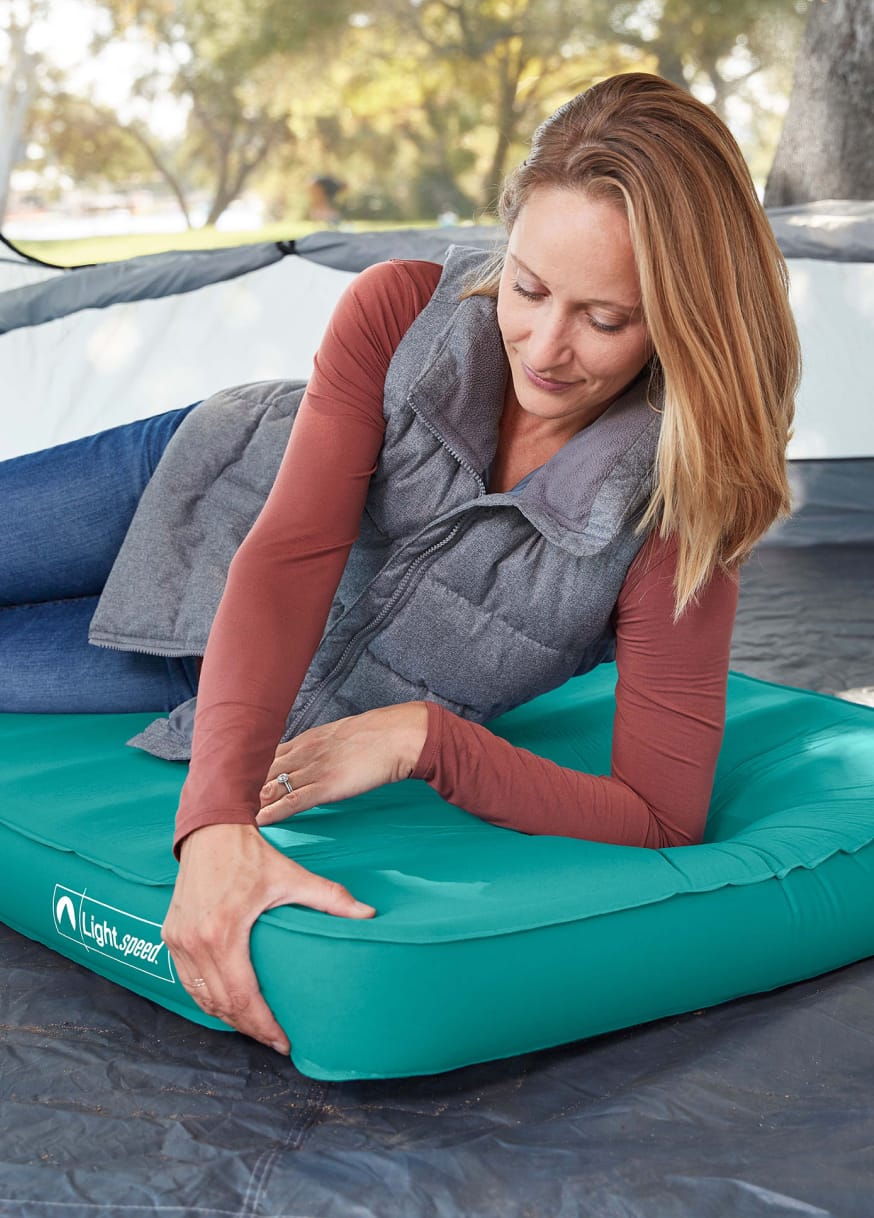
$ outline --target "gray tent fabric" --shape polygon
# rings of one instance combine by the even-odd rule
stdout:
[[[761,545],[798,546],[833,544],[874,544],[874,458],[844,458],[829,460],[798,460],[789,463],[789,477],[793,506],[791,517],[774,525],[763,540]]]
[[[768,219],[786,258],[825,259],[832,261],[874,262],[874,201],[848,200],[824,200],[801,205],[768,209]]]
[[[337,269],[355,273],[388,258],[416,258],[442,262],[451,243],[487,248],[500,243],[502,230],[496,227],[465,227],[414,229],[362,234],[333,232],[318,233],[298,241],[259,243],[223,248],[188,251],[173,251],[85,267],[69,268],[68,272],[48,283],[36,283],[0,292],[0,335],[21,327],[40,325],[83,309],[106,308],[115,304],[193,292],[209,284],[229,280],[270,265],[291,254]]]
[[[449,245],[467,245],[486,250],[502,248],[505,235],[503,227],[496,225],[481,226],[458,225],[433,228],[402,229],[365,233],[349,233],[340,230],[313,234],[299,239],[294,243],[296,254],[339,270],[360,271],[377,262],[392,258],[428,260],[442,263]]]
[[[20,327],[39,325],[87,308],[104,308],[123,301],[143,300],[193,291],[208,284],[231,279],[280,260],[285,254],[274,242],[208,250],[160,253],[123,261],[73,269],[58,278],[0,293],[0,335]]]
[[[296,240],[147,255],[120,262],[77,268],[51,281],[0,292],[0,334],[22,326],[38,325],[86,308],[102,308],[121,302],[173,295],[251,272],[293,254],[339,270],[357,272],[388,258],[416,258],[442,262],[449,245],[458,244],[497,250],[503,245],[504,229],[497,225],[458,225],[432,228],[414,228],[360,233],[335,230],[320,232]],[[769,218],[785,257],[853,262],[874,262],[874,202],[831,201],[769,211]],[[6,242],[11,258],[22,255]]]

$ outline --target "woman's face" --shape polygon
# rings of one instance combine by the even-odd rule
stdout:
[[[498,295],[498,320],[508,358],[515,394],[523,411],[558,424],[558,430],[575,432],[593,421],[638,375],[652,352],[640,302],[640,287],[626,216],[619,207],[570,189],[542,189],[534,193],[521,210],[512,229]]]

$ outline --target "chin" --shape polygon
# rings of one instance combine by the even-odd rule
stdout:
[[[580,412],[584,412],[591,408],[588,402],[572,399],[567,394],[552,394],[547,391],[540,391],[532,386],[526,381],[525,385],[515,386],[517,399],[523,410],[539,416],[553,418],[574,415]]]

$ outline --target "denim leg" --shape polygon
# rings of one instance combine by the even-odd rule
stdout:
[[[0,711],[20,713],[119,713],[141,711],[167,712],[197,692],[197,677],[194,659],[167,658],[95,647],[87,643],[88,626],[97,604],[97,596],[11,607],[0,610]]]
[[[170,710],[196,693],[197,677],[194,659],[170,659],[93,647],[87,641],[88,624],[140,497],[169,440],[192,406],[105,431],[93,436],[0,463],[0,710],[36,713],[155,711]]]
[[[142,493],[172,435],[192,406],[108,430],[50,449],[0,462],[0,606],[18,605],[100,594]]]

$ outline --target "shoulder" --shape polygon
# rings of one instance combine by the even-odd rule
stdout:
[[[342,296],[332,318],[331,330],[350,347],[364,346],[387,355],[391,354],[418,315],[431,299],[443,269],[436,263],[407,260],[392,260],[371,265],[356,276]]]
[[[412,319],[427,305],[436,288],[442,273],[442,267],[437,263],[409,260],[391,260],[374,264],[362,271],[353,282],[349,290],[361,304],[379,308]]]

